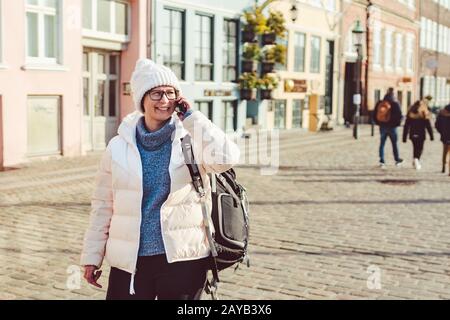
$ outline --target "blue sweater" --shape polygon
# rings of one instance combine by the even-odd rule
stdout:
[[[172,142],[172,134],[174,134],[175,124],[169,120],[163,127],[158,130],[150,133],[145,126],[145,118],[141,117],[137,123],[136,134],[136,140],[138,149],[141,157],[143,176],[143,196],[141,209],[142,215],[142,220],[140,230],[139,256],[148,256],[166,253],[162,237],[160,219],[160,210],[162,205],[167,198],[170,192],[170,183],[169,166],[171,154]],[[184,120],[194,111],[190,109],[184,114]]]
[[[160,215],[160,210],[162,205],[169,195],[170,189],[170,183],[169,166],[171,154],[172,142],[171,136],[175,129],[175,124],[169,121],[160,129],[151,133],[146,129],[144,116],[138,122],[136,132],[136,139],[141,158],[143,175],[143,195],[141,211],[142,211],[142,219],[140,231],[140,235],[139,256],[148,256],[160,254],[164,254],[165,250],[161,232]]]

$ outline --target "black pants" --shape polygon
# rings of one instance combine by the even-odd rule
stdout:
[[[411,140],[413,144],[413,157],[419,159],[420,159],[423,151],[424,145],[424,139],[416,138],[412,138]]]
[[[209,258],[172,263],[168,263],[164,254],[154,256],[138,257],[137,268],[134,280],[135,295],[130,295],[129,293],[131,274],[116,268],[112,267],[110,273],[106,300],[153,300],[156,298],[159,300],[199,300],[206,281],[207,271]]]

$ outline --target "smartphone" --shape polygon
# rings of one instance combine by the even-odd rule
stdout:
[[[181,102],[181,103],[176,102],[175,109],[176,112],[184,114],[187,110],[187,109],[184,103]]]

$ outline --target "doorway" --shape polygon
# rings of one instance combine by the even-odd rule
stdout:
[[[344,105],[343,116],[346,124],[350,124],[353,123],[353,117],[355,113],[355,107],[353,103],[353,95],[356,91],[355,73],[356,63],[351,62],[347,62],[345,66],[345,74],[344,97]]]
[[[0,171],[3,170],[4,166],[3,147],[3,127],[2,108],[2,95],[0,95]]]
[[[119,73],[120,57],[118,52],[110,52],[84,48],[83,53],[83,118],[83,149],[87,151],[100,150],[104,150],[110,139],[116,135],[118,126],[119,102]]]
[[[329,41],[328,39],[327,44],[326,64],[325,77],[325,94],[324,98],[325,114],[330,116],[333,112],[333,80],[334,58],[334,41]]]

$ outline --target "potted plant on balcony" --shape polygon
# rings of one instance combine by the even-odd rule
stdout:
[[[258,85],[258,79],[256,73],[257,72],[247,72],[242,74],[239,78],[240,96],[242,100],[255,100],[256,98],[257,89]]]
[[[266,21],[266,17],[262,13],[261,8],[255,6],[252,11],[244,11],[244,18],[245,22],[242,31],[242,42],[257,42],[256,38],[256,34],[262,34],[267,30]]]
[[[279,82],[277,78],[274,76],[269,74],[265,74],[262,78],[258,80],[258,88],[260,89],[261,99],[272,99],[272,93],[273,89],[277,88]]]
[[[274,67],[275,63],[285,64],[286,60],[286,46],[281,44],[277,44],[275,45],[271,45],[265,46],[263,50],[261,55],[262,67],[262,73],[268,73],[273,72]]]
[[[242,72],[251,72],[256,71],[258,61],[260,57],[260,49],[257,43],[245,43],[243,51],[242,70]]]
[[[282,13],[283,12],[270,10],[269,12],[269,16],[266,21],[266,27],[263,35],[262,36],[262,41],[263,45],[271,44],[275,44],[276,37],[283,38],[283,40],[286,36],[286,32],[287,30],[285,26],[285,20]]]

